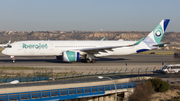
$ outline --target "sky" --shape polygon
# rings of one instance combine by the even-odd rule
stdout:
[[[101,29],[104,31],[150,31],[154,29],[159,23],[163,19],[170,19],[170,22],[167,28],[167,31],[180,32],[180,0],[0,0],[0,31],[15,31],[13,30],[20,31],[70,31],[74,30],[83,31],[101,31]]]

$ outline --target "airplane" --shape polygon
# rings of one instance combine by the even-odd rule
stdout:
[[[10,41],[6,44],[0,44],[0,48],[3,48],[10,47],[9,44],[10,46],[11,40],[8,40]]]
[[[152,32],[148,34],[148,36],[138,41],[134,41],[114,40],[90,40],[92,41],[85,40],[81,41],[59,40],[34,40],[28,41],[30,40],[24,41],[19,41],[9,44],[4,45],[6,47],[2,52],[3,54],[8,55],[12,58],[13,62],[15,62],[15,56],[56,56],[56,59],[61,59],[65,62],[73,62],[80,61],[80,60],[87,63],[93,63],[97,62],[93,59],[96,57],[99,57],[113,55],[126,55],[133,54],[154,49],[157,49],[158,47],[162,47],[166,45],[166,43],[162,43],[161,40],[163,36],[168,24],[170,20],[171,19],[163,19]],[[3,45],[0,45],[2,47]]]

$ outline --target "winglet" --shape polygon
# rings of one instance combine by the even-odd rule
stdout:
[[[102,38],[101,41],[104,41],[105,39],[106,38]]]
[[[143,38],[141,39],[137,42],[134,44],[132,45],[137,45],[142,41],[145,39]]]

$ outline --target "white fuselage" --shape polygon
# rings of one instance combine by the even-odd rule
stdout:
[[[13,47],[9,48],[5,48],[2,52],[3,54],[13,56],[57,56],[62,55],[62,52],[70,50],[74,50],[77,51],[81,49],[90,48],[104,47],[113,46],[120,46],[132,44],[136,43],[136,41],[124,41],[120,40],[112,41],[86,41],[73,41],[67,40],[69,41],[49,40],[38,40],[34,41],[21,41],[15,42],[10,45]],[[100,54],[95,54],[95,56],[100,56],[117,55],[124,55],[136,53],[136,51],[138,48],[138,46],[130,46],[132,47],[128,47],[114,48],[113,51],[107,51],[107,53],[103,52],[100,52]]]

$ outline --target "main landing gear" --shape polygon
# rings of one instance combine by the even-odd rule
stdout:
[[[96,61],[92,59],[91,60],[89,59],[81,59],[82,62],[91,63],[95,63]]]
[[[94,55],[92,54],[86,54],[82,57],[84,58],[81,58],[81,61],[87,63],[95,63],[96,61],[94,59]]]

